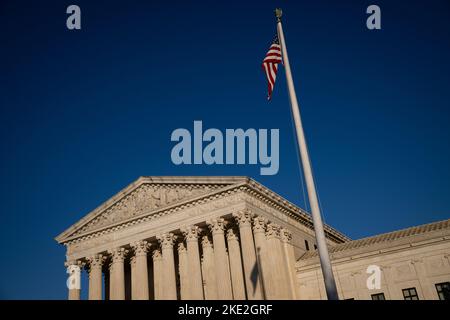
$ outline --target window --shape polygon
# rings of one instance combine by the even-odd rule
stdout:
[[[317,250],[317,246],[318,245],[314,244],[314,250]]]
[[[403,294],[405,300],[419,300],[418,295],[416,289],[417,288],[407,288],[402,290]]]
[[[305,240],[305,247],[307,251],[311,250],[309,248],[309,244],[307,240]]]
[[[384,293],[379,293],[377,294],[372,294],[371,296],[372,300],[385,300],[385,298]]]
[[[346,300],[356,300],[353,298],[346,298],[348,299],[343,299]]]
[[[435,284],[438,295],[440,300],[450,300],[450,282],[443,282],[445,283],[441,283]]]

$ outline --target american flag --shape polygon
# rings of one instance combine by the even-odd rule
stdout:
[[[279,63],[282,62],[281,53],[281,48],[279,42],[278,36],[275,37],[263,61],[262,66],[266,76],[268,83],[268,95],[267,97],[269,101],[271,98],[275,82]]]

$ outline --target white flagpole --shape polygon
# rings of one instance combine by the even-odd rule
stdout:
[[[324,279],[327,296],[329,300],[339,300],[337,290],[327,247],[325,235],[314,181],[306,142],[300,115],[299,107],[296,95],[292,76],[281,21],[282,12],[280,8],[275,10],[277,21],[277,28],[278,36],[281,47],[287,82],[292,113],[294,119],[297,137],[297,141],[300,152],[303,171],[305,179],[314,227],[321,267]]]

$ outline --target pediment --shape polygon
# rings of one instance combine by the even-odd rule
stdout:
[[[67,239],[81,235],[110,226],[140,216],[174,205],[199,196],[206,195],[235,184],[245,182],[247,178],[241,177],[142,177],[123,190],[58,236],[56,240],[61,243]]]

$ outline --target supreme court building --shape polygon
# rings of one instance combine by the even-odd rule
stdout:
[[[66,265],[69,273],[68,290],[69,299],[80,299],[80,290],[87,290],[89,299],[97,300],[150,299],[327,299],[315,244],[314,231],[310,215],[295,205],[252,179],[245,177],[141,177],[59,235],[56,240],[67,248]],[[352,240],[330,226],[324,226],[340,299],[446,299],[450,290],[450,219],[358,240]],[[83,272],[88,272],[89,282],[88,288],[79,288],[80,278]],[[368,278],[379,271],[379,280],[374,280],[375,287],[369,287]]]

